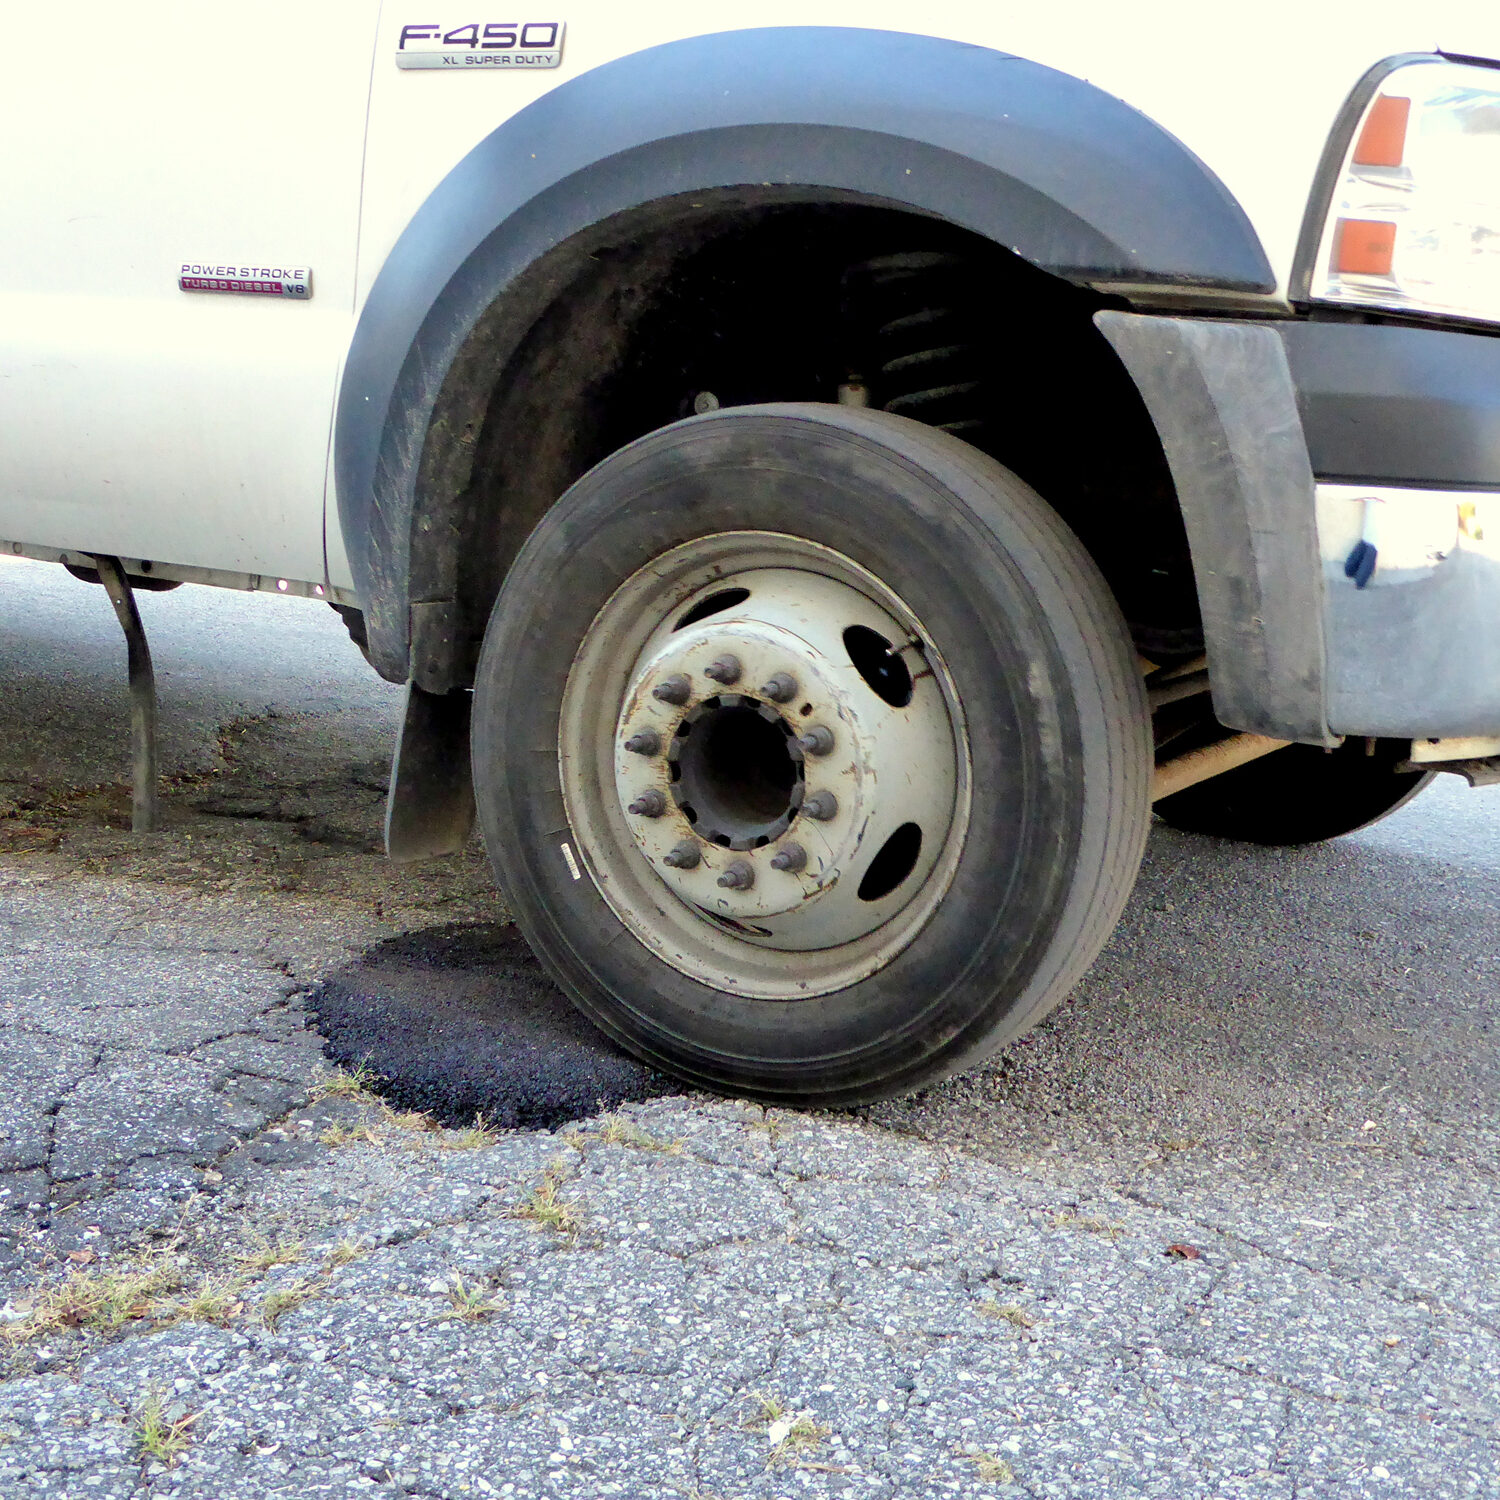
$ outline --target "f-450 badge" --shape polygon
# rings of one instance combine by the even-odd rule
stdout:
[[[524,22],[471,22],[449,27],[433,23],[408,24],[401,27],[396,58],[398,69],[470,69],[557,68],[561,62],[565,24],[557,21],[532,21]]]

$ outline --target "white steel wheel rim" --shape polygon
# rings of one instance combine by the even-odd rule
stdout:
[[[970,763],[961,706],[948,669],[911,609],[867,570],[831,548],[777,532],[732,532],[696,539],[664,553],[621,585],[597,614],[580,645],[565,687],[560,718],[559,771],[566,810],[583,868],[620,921],[649,951],[692,980],[748,998],[796,1000],[843,989],[886,966],[928,922],[951,883],[969,821]]]

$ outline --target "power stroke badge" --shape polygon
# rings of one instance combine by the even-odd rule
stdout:
[[[448,27],[435,23],[416,23],[401,26],[396,57],[398,69],[552,69],[561,65],[565,24],[557,21],[530,21],[526,22],[470,22]]]
[[[312,290],[312,273],[310,267],[273,264],[195,263],[180,263],[178,286],[184,292],[212,292],[281,297],[303,300],[310,298]]]

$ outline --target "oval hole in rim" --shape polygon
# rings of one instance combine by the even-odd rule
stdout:
[[[900,708],[909,705],[913,692],[913,679],[904,661],[893,652],[891,642],[870,627],[852,624],[843,631],[843,641],[851,662],[872,691],[889,705]]]
[[[908,822],[897,828],[889,837],[869,865],[858,889],[858,898],[865,902],[877,901],[892,893],[912,874],[920,855],[922,843],[922,831],[916,823]]]
[[[734,587],[720,590],[703,599],[686,611],[673,627],[674,633],[741,603],[749,597],[749,590],[741,587]]]

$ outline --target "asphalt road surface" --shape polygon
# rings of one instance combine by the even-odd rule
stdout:
[[[479,852],[397,872],[378,853],[382,787],[399,694],[372,676],[325,605],[186,588],[141,600],[161,676],[167,827],[145,838],[129,834],[123,646],[104,594],[44,565],[0,560],[0,1496],[688,1496],[1376,1497],[1500,1496],[1500,1257],[1496,1257],[1500,795],[1445,778],[1380,828],[1312,851],[1256,851],[1158,830],[1122,929],[1073,998],[1010,1054],[922,1096],[853,1115],[806,1115],[680,1094],[576,1023],[510,929]],[[326,1081],[334,1060],[361,1071],[369,1089]]]

